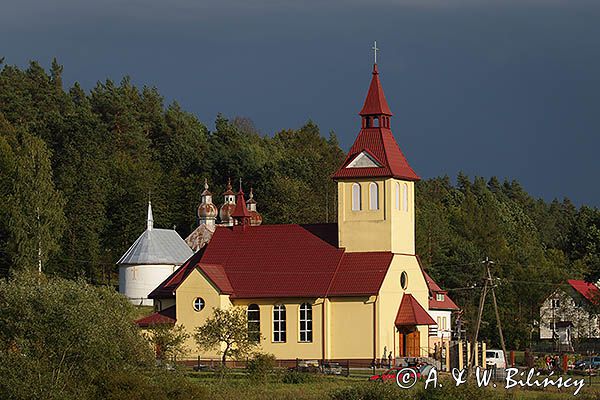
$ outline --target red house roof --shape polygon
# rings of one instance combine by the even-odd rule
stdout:
[[[430,292],[429,307],[430,310],[458,310],[460,309],[447,294],[447,291],[442,290],[432,278],[423,270],[423,273],[428,286]],[[437,294],[443,294],[444,300],[442,301],[437,301]]]
[[[155,325],[166,325],[164,324],[174,325],[176,322],[176,311],[175,306],[171,306],[159,312],[154,313],[150,315],[139,319],[134,322],[141,327],[147,327]]]
[[[405,293],[402,298],[402,300],[398,310],[395,322],[396,327],[397,326],[432,325],[437,325],[436,323],[427,312],[410,293]]]
[[[586,282],[582,280],[568,280],[568,282],[574,290],[575,290],[579,293],[586,299],[594,304],[598,304],[600,301],[600,291],[598,287],[592,283]]]
[[[322,297],[327,296],[370,295],[377,294],[393,257],[392,253],[383,252],[346,253],[332,241],[337,229],[336,223],[315,225],[269,225],[251,226],[244,230],[225,227],[217,227],[211,241],[206,245],[202,254],[196,253],[148,296],[152,298],[173,297],[176,289],[194,268],[200,268],[219,289],[235,298],[298,297]]]

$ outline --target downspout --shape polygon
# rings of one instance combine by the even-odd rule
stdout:
[[[377,301],[378,297],[377,296],[375,300],[373,303],[373,360],[376,360],[377,348],[376,349],[377,343]]]
[[[325,361],[326,357],[326,309],[325,311],[326,303],[326,298],[324,298],[322,305],[322,360]]]

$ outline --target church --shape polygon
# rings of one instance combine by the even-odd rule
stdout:
[[[190,334],[211,315],[213,308],[241,307],[247,310],[249,331],[260,343],[260,351],[274,354],[278,360],[308,359],[369,361],[386,357],[426,357],[431,353],[430,330],[438,325],[429,313],[434,287],[440,296],[441,290],[424,271],[415,252],[415,184],[419,179],[400,149],[391,131],[392,113],[386,100],[375,62],[369,88],[360,116],[360,130],[344,162],[332,176],[337,185],[337,224],[262,224],[252,195],[246,200],[241,183],[236,194],[229,184],[219,215],[221,223],[216,226],[217,211],[206,183],[198,213],[201,225],[186,241],[196,252],[149,294],[157,309],[156,313],[137,321],[141,327],[159,323],[183,325]],[[188,344],[190,357],[217,358],[217,353],[199,353],[191,338]]]

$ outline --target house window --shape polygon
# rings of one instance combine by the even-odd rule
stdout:
[[[555,309],[560,308],[560,300],[558,299],[552,299],[551,302],[551,308]]]
[[[361,189],[360,184],[356,183],[355,182],[352,186],[352,210],[355,211],[360,211],[361,209]]]
[[[251,341],[258,342],[260,341],[260,307],[256,304],[250,304],[247,309],[248,327],[248,336]]]
[[[403,185],[403,207],[404,211],[408,211],[408,186],[405,182]]]
[[[198,312],[202,310],[205,306],[205,303],[203,299],[199,297],[196,297],[193,302],[193,306],[194,310]]]
[[[300,342],[312,342],[312,306],[307,303],[303,303],[300,307]]]
[[[369,186],[370,207],[370,210],[378,210],[378,186],[375,182],[371,182]]]
[[[398,210],[400,210],[400,185],[397,181],[395,184],[395,208]]]
[[[436,301],[441,302],[443,302],[445,298],[444,294],[440,293],[437,293],[436,296]]]
[[[286,310],[284,305],[275,305],[273,309],[273,342],[286,342]]]

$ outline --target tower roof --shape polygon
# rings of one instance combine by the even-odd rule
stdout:
[[[400,179],[416,181],[420,179],[411,167],[399,147],[388,124],[386,123],[376,127],[364,124],[341,167],[332,175],[332,179],[346,179],[375,177],[391,177]],[[378,76],[377,64],[375,64],[371,83],[364,106],[360,113],[363,119],[368,119],[372,116],[383,115],[387,118],[392,115],[384,95]]]
[[[149,201],[148,207],[147,228],[121,257],[117,262],[118,265],[142,265],[147,264],[154,265],[182,265],[193,253],[193,252],[175,230],[165,229],[155,229],[153,226],[153,218],[151,204]]]
[[[359,114],[362,116],[371,115],[384,115],[391,116],[393,115],[387,103],[381,83],[379,79],[377,64],[374,63],[372,75],[373,75],[369,89],[362,109]]]

